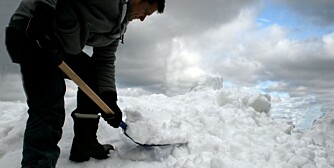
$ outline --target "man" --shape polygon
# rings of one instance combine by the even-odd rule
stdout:
[[[123,35],[129,22],[136,19],[143,20],[154,12],[163,13],[165,5],[165,0],[23,0],[12,17],[6,31],[6,43],[8,52],[13,62],[20,64],[24,88],[27,97],[28,111],[29,116],[24,134],[22,158],[21,166],[25,168],[40,167],[55,167],[61,150],[57,145],[62,135],[62,127],[65,119],[64,100],[65,88],[64,77],[66,77],[57,67],[63,60],[95,91],[117,115],[113,116],[103,113],[79,88],[77,95],[77,107],[71,114],[74,121],[74,136],[69,159],[76,162],[86,161],[91,158],[100,159],[106,159],[113,146],[109,144],[102,145],[98,142],[96,134],[100,117],[96,114],[101,113],[102,118],[113,127],[118,128],[122,118],[122,113],[116,102],[117,96],[115,82],[115,54],[119,41],[123,41]],[[85,45],[93,46],[93,55],[89,56],[82,51]]]

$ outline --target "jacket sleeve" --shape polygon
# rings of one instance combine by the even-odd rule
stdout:
[[[102,93],[106,91],[112,91],[116,92],[115,75],[115,63],[116,57],[115,53],[117,49],[119,43],[119,39],[118,39],[113,42],[107,46],[101,47],[95,47],[93,48],[93,52],[92,59],[95,65],[97,74],[97,82],[99,91],[97,92]]]
[[[43,3],[44,3],[54,8],[55,10],[57,3],[58,0],[35,0],[34,2],[35,4],[40,2]]]
[[[15,12],[16,15],[19,15],[29,17],[29,18],[32,17],[32,12],[36,3],[43,3],[50,6],[55,9],[57,5],[57,1],[59,0],[22,0],[19,5]]]

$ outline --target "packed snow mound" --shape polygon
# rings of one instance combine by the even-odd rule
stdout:
[[[319,154],[323,154],[327,161],[330,166],[334,167],[334,111],[331,111],[331,112],[324,114],[320,119],[315,122],[314,126],[310,131],[305,133],[305,138],[311,139],[311,142],[315,145],[322,147],[327,151],[323,153],[319,153]]]
[[[217,103],[219,106],[223,106],[227,104],[240,105],[240,106],[251,107],[256,111],[259,112],[263,112],[267,113],[270,111],[271,105],[270,100],[271,102],[271,96],[268,94],[259,94],[253,95],[245,94],[243,95],[239,94],[236,96],[231,93],[224,90],[219,92],[217,98]]]
[[[136,140],[146,143],[169,143],[188,142],[186,156],[178,153],[183,153],[185,149],[179,148],[172,151],[166,158],[171,167],[216,167],[220,165],[227,167],[236,167],[234,166],[244,167],[325,167],[330,163],[330,159],[323,153],[327,153],[326,147],[316,145],[308,138],[302,139],[303,134],[297,130],[294,131],[294,126],[291,122],[283,120],[273,120],[269,113],[271,105],[270,101],[271,99],[270,95],[246,92],[241,89],[222,89],[218,90],[210,89],[200,89],[202,90],[193,91],[186,94],[170,97],[163,95],[154,95],[135,98],[123,97],[121,103],[127,116],[126,121],[131,127],[129,134]]]
[[[125,103],[121,106],[125,109],[123,111],[126,115],[126,122],[128,126],[126,131],[128,135],[136,140],[136,142],[143,144],[161,144],[186,143],[188,138],[188,132],[190,125],[180,119],[180,115],[182,112],[179,107],[184,106],[182,102],[176,101],[167,97],[163,95],[152,95],[150,96],[146,96],[139,98],[131,98],[127,97],[121,98],[120,102]],[[161,106],[162,103],[165,106]]]
[[[192,85],[190,89],[190,91],[196,91],[209,88],[216,90],[222,89],[223,87],[223,78],[218,76],[208,75],[208,74],[200,77],[191,84]]]
[[[254,108],[255,111],[259,112],[263,112],[268,113],[270,111],[271,103],[270,104],[271,96],[268,94],[266,94],[264,95],[261,94],[259,95],[255,97],[254,97],[248,101],[249,105],[248,103],[249,106]]]
[[[73,122],[69,114],[75,107],[75,89],[67,89],[72,92],[66,95],[66,120],[62,139],[59,144],[61,152],[57,167],[66,168],[79,168],[83,167],[108,168],[196,168],[219,168],[224,167],[231,168],[235,167],[244,168],[266,168],[270,167],[281,168],[328,168],[333,167],[333,145],[334,139],[333,134],[334,117],[333,112],[326,115],[316,122],[313,129],[301,132],[286,120],[282,119],[272,119],[271,114],[272,108],[266,113],[271,102],[268,96],[238,88],[230,89],[216,89],[210,88],[191,91],[185,94],[171,97],[160,94],[155,94],[143,96],[120,96],[118,104],[123,111],[125,121],[129,126],[128,133],[137,141],[145,143],[170,143],[187,142],[187,145],[177,146],[144,148],[135,144],[125,136],[120,129],[114,129],[101,119],[98,132],[98,138],[101,143],[109,143],[115,146],[116,150],[110,154],[110,158],[106,160],[92,160],[82,163],[73,163],[68,160],[73,134],[72,130]],[[27,117],[27,107],[21,102],[0,102],[0,144],[0,165],[7,167],[20,167],[20,163],[24,128]]]

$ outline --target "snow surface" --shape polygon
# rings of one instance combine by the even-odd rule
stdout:
[[[137,141],[143,143],[172,143],[187,142],[186,145],[144,148],[135,144],[122,133],[121,129],[114,129],[101,119],[97,137],[101,143],[112,143],[117,149],[110,154],[110,158],[106,160],[99,160],[91,159],[87,162],[81,163],[73,163],[68,160],[73,135],[72,128],[73,122],[69,114],[76,106],[76,88],[72,83],[67,81],[68,89],[65,97],[67,114],[64,127],[63,137],[59,143],[61,154],[57,166],[61,168],[92,168],[135,168],[254,168],[292,168],[296,167],[307,168],[327,168],[334,167],[334,111],[327,113],[316,122],[311,130],[300,131],[288,120],[282,119],[273,119],[271,112],[272,104],[270,95],[265,95],[239,88],[230,89],[213,87],[200,87],[182,95],[172,96],[167,96],[160,94],[155,94],[140,96],[120,96],[119,105],[125,114],[124,118],[129,126],[127,133]],[[20,167],[22,140],[27,116],[25,103],[21,101],[0,101],[0,167]]]

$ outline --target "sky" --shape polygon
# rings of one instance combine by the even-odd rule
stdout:
[[[125,44],[120,44],[117,54],[116,69],[117,88],[136,88],[152,93],[163,93],[168,94],[179,93],[190,88],[196,80],[204,76],[220,76],[226,84],[236,85],[242,87],[254,87],[269,93],[283,93],[293,97],[301,97],[314,96],[316,101],[333,108],[334,82],[334,20],[334,0],[328,0],[238,0],[211,0],[207,1],[199,0],[166,0],[166,8],[164,14],[155,14],[146,18],[145,22],[135,21],[131,22],[125,35]],[[1,32],[3,32],[11,14],[18,4],[19,0],[1,0],[0,19]],[[4,33],[1,33],[0,64],[2,76],[18,71],[18,66],[10,64],[4,45]],[[90,52],[89,47],[85,51]]]

